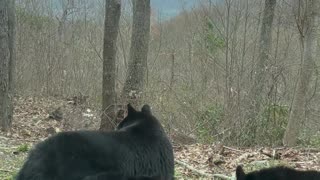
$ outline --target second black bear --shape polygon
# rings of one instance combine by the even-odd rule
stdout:
[[[286,167],[281,166],[264,169],[257,171],[251,172],[247,174],[245,174],[241,166],[238,166],[236,170],[236,174],[237,180],[320,180],[320,172],[314,171],[301,171]]]
[[[149,105],[144,105],[141,111],[136,111],[129,103],[127,117],[119,124],[116,131],[110,132],[88,131],[63,132],[51,137],[36,145],[29,155],[25,163],[17,176],[17,180],[107,180],[120,179],[118,180],[141,179],[153,179],[170,180],[174,178],[174,159],[172,146],[165,133],[160,123],[152,114]]]

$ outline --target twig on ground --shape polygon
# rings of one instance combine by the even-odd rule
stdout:
[[[227,180],[231,180],[232,178],[228,176],[221,174],[212,174],[206,173],[202,171],[196,169],[189,165],[184,162],[177,160],[175,160],[176,163],[183,166],[188,169],[189,169],[194,172],[202,176],[214,178],[216,178],[214,177]]]
[[[9,140],[10,139],[4,136],[0,136],[0,140],[1,139]]]
[[[12,173],[13,171],[5,169],[0,169],[1,172],[7,172]]]
[[[14,150],[18,148],[17,146],[13,147],[1,147],[0,145],[0,150]]]
[[[226,146],[223,146],[223,148],[233,151],[242,153],[244,151],[236,149]]]

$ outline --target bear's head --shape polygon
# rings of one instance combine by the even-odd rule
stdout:
[[[120,130],[122,131],[130,129],[143,129],[144,131],[148,131],[153,129],[162,130],[162,127],[158,120],[153,116],[151,110],[150,106],[146,104],[142,107],[141,111],[138,111],[133,108],[131,104],[128,104],[127,107],[127,115],[119,124],[116,129],[116,130]]]

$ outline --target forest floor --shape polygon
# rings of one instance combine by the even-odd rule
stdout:
[[[75,98],[67,100],[59,100],[52,98],[24,98],[20,97],[15,100],[15,106],[13,123],[13,127],[11,131],[6,133],[0,131],[0,180],[11,180],[22,165],[26,157],[28,152],[34,144],[58,132],[63,131],[86,129],[98,129],[99,125],[99,110],[87,104],[77,104]],[[248,148],[228,147],[218,143],[209,145],[200,144],[182,145],[174,145],[176,166],[176,175],[177,179],[212,179],[213,176],[222,179],[234,179],[234,172],[237,165],[243,165],[246,171],[250,171],[277,165],[284,165],[293,167],[304,170],[320,170],[320,148],[286,148],[282,147],[276,148],[265,147],[253,148]]]

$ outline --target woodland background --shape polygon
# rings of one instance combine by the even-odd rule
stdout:
[[[278,0],[275,8],[272,32],[271,49],[264,76],[262,80],[263,88],[259,93],[260,109],[257,118],[249,122],[245,117],[250,108],[250,93],[255,85],[254,79],[257,74],[257,66],[259,59],[260,38],[264,1],[258,0],[229,1],[199,1],[192,7],[185,10],[181,0],[182,12],[175,17],[162,19],[161,13],[151,10],[151,30],[146,78],[145,83],[144,102],[152,104],[160,119],[169,126],[204,141],[220,140],[239,145],[280,145],[288,120],[290,110],[295,96],[303,52],[298,21],[304,15],[293,11],[294,1]],[[20,95],[69,97],[80,94],[87,95],[93,104],[101,105],[102,57],[104,22],[104,1],[95,0],[61,1],[21,0],[16,2],[17,9],[16,16],[17,31],[16,36],[16,90]],[[307,105],[300,137],[301,143],[319,143],[320,94],[318,76],[320,51],[318,50],[313,67],[307,94]],[[124,84],[128,67],[132,19],[131,2],[123,2],[117,46],[116,79],[116,92],[120,92]],[[319,49],[319,33],[317,39]]]

